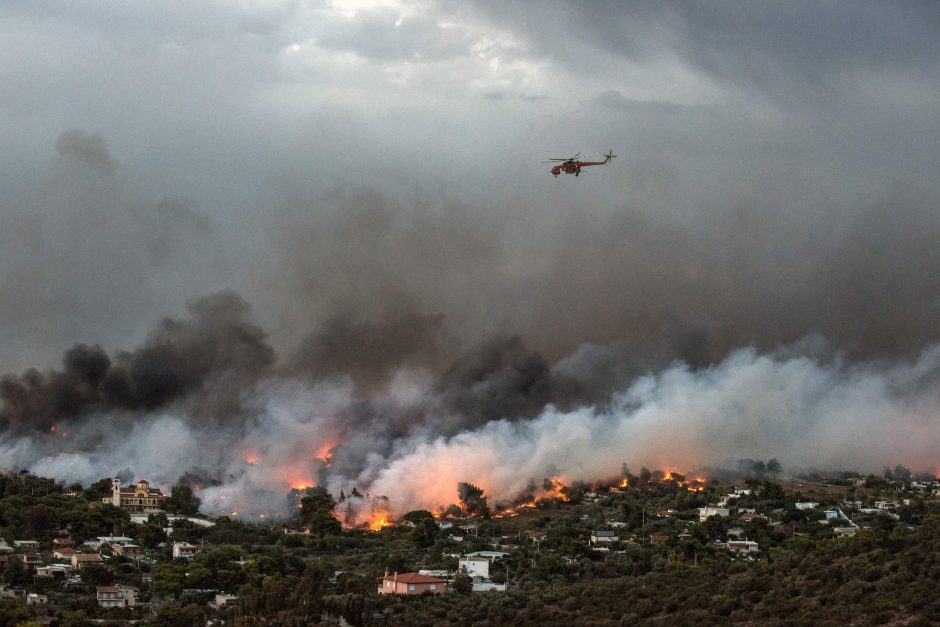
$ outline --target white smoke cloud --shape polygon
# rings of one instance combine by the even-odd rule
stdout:
[[[940,362],[940,349],[925,350],[915,362],[883,368],[870,365],[823,364],[808,358],[761,355],[750,349],[739,350],[715,367],[695,372],[680,363],[657,375],[642,377],[617,397],[609,411],[599,412],[589,407],[566,413],[549,408],[531,422],[496,421],[449,439],[439,438],[408,441],[385,466],[371,486],[372,493],[388,495],[397,511],[433,507],[455,502],[457,481],[470,481],[482,486],[494,500],[512,500],[532,482],[540,485],[545,476],[556,475],[567,481],[590,481],[616,474],[624,461],[633,466],[693,468],[732,462],[736,458],[779,459],[788,467],[846,468],[873,471],[899,463],[920,469],[936,469],[940,459],[940,408],[933,385]]]

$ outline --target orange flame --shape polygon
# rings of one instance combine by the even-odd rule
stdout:
[[[318,448],[315,454],[316,458],[325,463],[328,468],[332,463],[332,454],[338,443],[330,441]]]
[[[388,520],[386,513],[382,513],[374,512],[371,517],[367,527],[372,531],[376,532],[386,527],[393,526],[393,523]]]
[[[547,480],[550,486],[547,496],[565,502],[569,501],[569,498],[563,491],[566,487],[559,477],[552,477]]]

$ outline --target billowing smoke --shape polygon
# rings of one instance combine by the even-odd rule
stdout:
[[[112,358],[99,346],[76,345],[64,353],[62,370],[42,373],[32,368],[19,376],[7,375],[0,379],[0,426],[6,429],[36,428],[46,431],[58,421],[94,411],[107,413],[116,410],[154,410],[185,399],[190,417],[219,417],[238,411],[239,390],[254,383],[274,362],[274,351],[266,344],[263,331],[249,320],[249,307],[240,297],[230,292],[221,292],[192,302],[189,306],[190,318],[183,321],[166,319],[153,331],[145,344],[133,352],[120,352]]]
[[[746,348],[705,369],[677,362],[658,372],[634,377],[610,373],[617,349],[586,345],[553,366],[514,339],[487,345],[440,373],[405,362],[390,371],[381,389],[359,385],[352,374],[312,379],[307,367],[279,370],[270,366],[270,351],[256,349],[257,328],[249,324],[247,333],[224,333],[225,325],[212,325],[213,351],[204,356],[182,398],[167,394],[163,408],[108,403],[107,398],[87,391],[101,387],[111,368],[102,352],[84,347],[68,351],[64,371],[46,374],[40,381],[64,379],[85,396],[51,432],[26,436],[7,431],[0,443],[3,464],[72,481],[91,481],[104,476],[145,477],[163,485],[184,479],[199,488],[205,510],[251,516],[284,514],[289,489],[325,484],[335,496],[357,492],[387,499],[391,512],[398,515],[415,508],[434,509],[458,502],[458,483],[470,480],[495,501],[511,503],[550,476],[566,482],[595,480],[617,475],[622,465],[693,468],[734,463],[739,457],[778,458],[789,467],[847,468],[874,471],[897,463],[932,472],[940,463],[940,348],[928,348],[910,362],[848,362],[821,349],[818,339],[766,354]],[[204,402],[230,383],[243,391],[224,420],[203,420]],[[243,302],[223,293],[191,306],[191,321],[165,321],[160,328],[197,328],[210,303],[225,301],[243,308]],[[58,386],[48,382],[35,388],[39,399]],[[255,368],[230,368],[248,355]],[[598,402],[597,381],[606,382],[603,402]],[[240,329],[246,311],[228,321]],[[153,349],[157,333],[139,352]],[[367,516],[371,507],[357,502]]]
[[[455,503],[459,481],[481,486],[492,499],[510,502],[550,476],[587,481],[617,474],[623,464],[690,468],[743,458],[778,458],[786,465],[874,469],[899,463],[920,470],[936,470],[940,411],[937,306],[940,228],[935,199],[898,188],[860,209],[790,205],[772,197],[725,209],[711,207],[703,219],[653,218],[641,207],[557,213],[530,206],[485,208],[424,191],[408,202],[368,190],[319,196],[279,189],[266,198],[265,221],[275,225],[216,255],[207,253],[213,231],[192,203],[178,199],[149,200],[128,182],[100,136],[74,131],[61,135],[48,191],[12,209],[0,235],[0,320],[9,336],[51,328],[86,343],[72,345],[56,368],[15,369],[0,380],[0,465],[84,483],[108,476],[198,484],[207,511],[283,513],[288,489],[320,483],[335,493],[386,496],[394,513]],[[113,327],[141,329],[140,312],[155,305],[146,298],[125,309],[125,294],[191,294],[195,266],[205,267],[212,286],[238,286],[190,300],[185,315],[165,317],[133,350],[118,350],[86,333]],[[251,269],[248,276],[227,275],[218,268]]]

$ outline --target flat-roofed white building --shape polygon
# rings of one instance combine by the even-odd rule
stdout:
[[[464,571],[472,577],[476,578],[489,579],[490,575],[489,572],[490,561],[488,558],[480,556],[467,556],[459,559],[458,564],[458,568]]]
[[[712,516],[722,517],[726,518],[730,516],[730,511],[728,508],[709,506],[699,508],[699,522],[703,522]]]

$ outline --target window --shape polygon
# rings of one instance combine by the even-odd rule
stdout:
[[[430,590],[436,590],[436,584],[430,584]]]
[[[415,589],[415,585],[413,584],[409,584],[408,586],[408,590],[410,591],[414,591]]]

